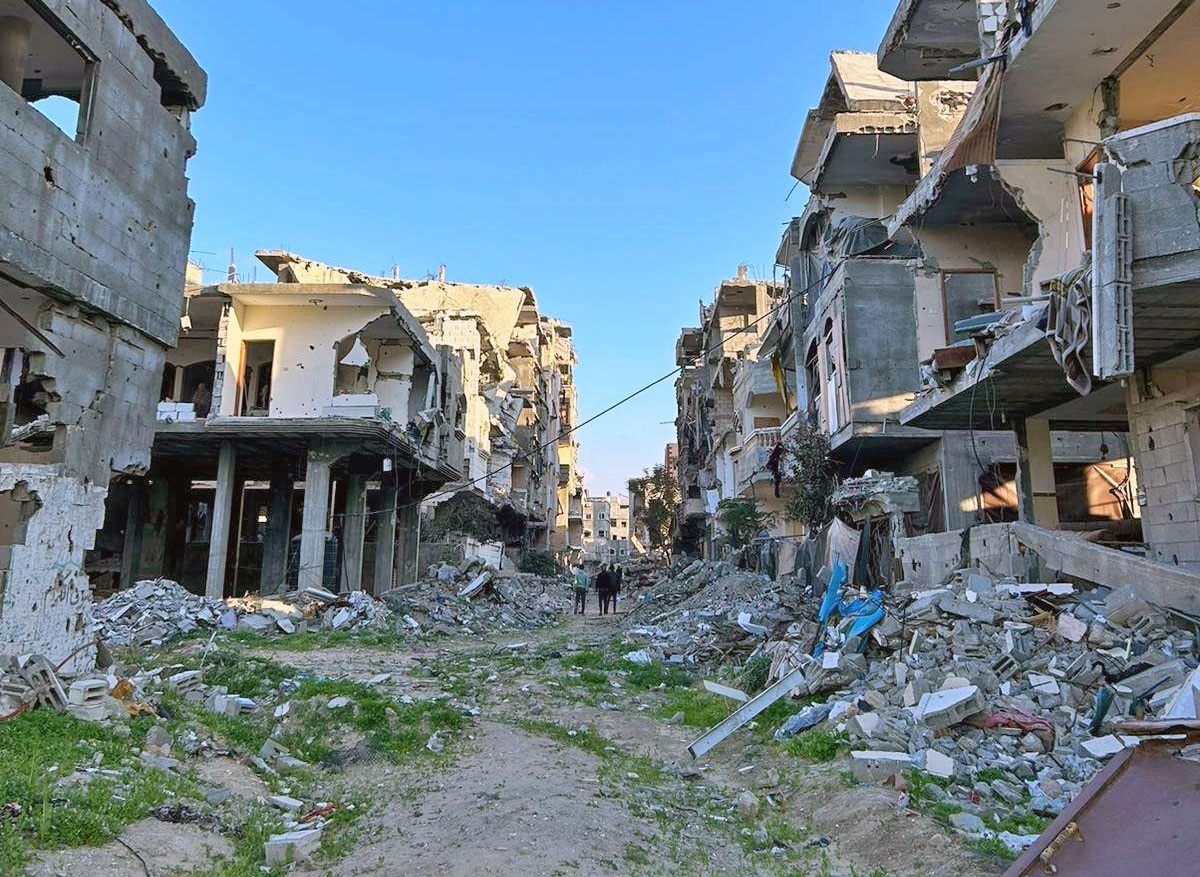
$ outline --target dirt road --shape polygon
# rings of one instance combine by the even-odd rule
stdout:
[[[301,652],[263,651],[276,661],[308,671],[361,681],[388,672],[395,697],[432,698],[450,690],[480,711],[467,745],[448,768],[421,771],[353,757],[354,741],[347,741],[348,765],[338,778],[374,805],[346,855],[338,863],[298,871],[303,875],[569,875],[652,874],[697,875],[803,874],[872,877],[982,877],[1001,873],[1004,864],[973,853],[929,818],[896,808],[896,792],[854,784],[839,761],[815,765],[793,757],[766,735],[743,730],[701,761],[693,764],[685,748],[698,731],[681,723],[677,708],[697,693],[612,670],[618,619],[589,616],[534,635],[491,643],[452,639],[432,648],[397,652],[350,648]]]

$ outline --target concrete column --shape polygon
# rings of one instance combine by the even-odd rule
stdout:
[[[1059,524],[1057,501],[1049,421],[1031,418],[1014,420],[1017,444],[1018,480],[1018,508],[1021,520],[1049,529],[1056,529]]]
[[[299,587],[322,587],[331,482],[331,466],[336,457],[328,448],[318,442],[309,447],[307,458],[298,576]]]
[[[220,600],[224,594],[226,568],[235,489],[236,447],[232,441],[224,441],[220,447],[216,485],[212,516],[205,593],[208,598]]]
[[[123,544],[120,577],[121,589],[128,588],[134,583],[139,572],[143,542],[143,536],[146,508],[146,484],[139,478],[130,485]]]
[[[393,587],[395,550],[396,544],[396,527],[397,485],[393,476],[385,476],[380,492],[379,507],[376,518],[375,566],[372,593],[377,595]]]
[[[0,17],[0,80],[20,95],[22,89],[25,68],[30,51],[31,22],[23,18],[12,16]]]
[[[417,557],[419,506],[415,500],[405,499],[400,501],[396,516],[396,580],[401,583],[415,582],[414,569]]]
[[[260,580],[260,590],[262,594],[275,594],[286,590],[287,562],[290,539],[291,508],[294,486],[291,475],[285,471],[273,473],[270,480],[268,520],[263,547]]]
[[[343,547],[343,572],[340,589],[344,591],[362,589],[363,554],[366,522],[366,476],[351,473],[346,480],[346,500],[342,531]]]
[[[175,580],[180,579],[186,546],[186,520],[191,484],[190,479],[176,475],[165,477],[166,487],[166,510],[165,531],[164,574],[169,578]]]

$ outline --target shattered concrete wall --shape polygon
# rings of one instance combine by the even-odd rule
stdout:
[[[176,340],[193,212],[184,169],[196,146],[188,128],[189,113],[203,105],[205,73],[143,0],[45,0],[37,5],[16,4],[21,17],[41,18],[81,60],[83,104],[75,138],[63,133],[9,84],[0,83],[0,299],[24,318],[0,317],[0,347],[19,353],[20,373],[10,375],[19,404],[15,420],[29,432],[0,450],[0,653],[42,652],[55,664],[74,655],[64,668],[67,673],[93,665],[89,583],[83,572],[84,557],[103,521],[105,496],[113,473],[140,474],[147,466],[166,347]],[[18,57],[17,70],[29,62]]]
[[[1149,371],[1148,379],[1129,382],[1126,398],[1139,485],[1143,536],[1149,547],[1148,557],[1152,560],[1200,573],[1200,515],[1197,502],[1200,465],[1200,371],[1185,369],[1155,368]]]

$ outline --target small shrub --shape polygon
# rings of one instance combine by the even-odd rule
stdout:
[[[814,762],[827,762],[833,760],[848,742],[845,736],[834,732],[818,729],[803,732],[789,739],[786,744],[786,749],[789,754]]]
[[[768,682],[771,663],[771,659],[766,655],[756,655],[745,663],[740,678],[741,687],[749,694],[756,694],[765,688]]]
[[[546,551],[529,551],[522,561],[520,567],[521,571],[545,577],[553,576],[558,572],[553,554]]]

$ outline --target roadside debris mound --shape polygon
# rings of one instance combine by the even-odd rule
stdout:
[[[809,701],[775,731],[779,740],[821,729],[850,745],[850,770],[859,781],[891,784],[901,806],[935,807],[957,831],[975,838],[1000,841],[1016,852],[1033,843],[1045,822],[1062,812],[1110,757],[1139,742],[1137,722],[1171,720],[1195,722],[1200,696],[1198,620],[1155,607],[1130,586],[1114,589],[1058,582],[1028,583],[963,568],[938,587],[919,591],[902,581],[889,593],[850,586],[848,567],[840,562],[818,574],[815,589],[789,578],[778,584],[713,563],[693,564],[661,583],[627,628],[627,639],[652,645],[667,661],[719,664],[722,657],[742,654],[769,659],[767,686],[760,694],[732,692],[750,701],[740,707],[731,700],[731,717],[691,745],[698,758],[775,701],[789,695]],[[645,618],[656,604],[670,601],[671,607]],[[707,683],[708,690],[722,693],[723,686]]]
[[[477,561],[460,567],[444,563],[430,568],[429,575],[421,581],[392,589],[380,595],[380,599],[400,620],[400,626],[412,632],[439,635],[513,629],[533,629],[555,623],[570,609],[572,597],[569,583],[564,578],[540,576],[528,573],[499,572]]]
[[[653,644],[674,663],[696,664],[747,656],[759,647],[765,636],[783,636],[797,638],[816,634],[815,613],[798,580],[790,577],[777,582],[764,575],[736,570],[729,563],[694,561],[641,592],[634,607],[622,619],[628,637]]]
[[[99,638],[110,645],[121,646],[155,644],[204,628],[220,628],[291,634],[307,630],[333,629],[337,630],[390,625],[393,621],[387,607],[365,592],[359,591],[337,594],[315,587],[273,596],[252,595],[218,601],[191,593],[173,580],[157,579],[137,582],[133,587],[118,592],[95,605],[94,616]]]

